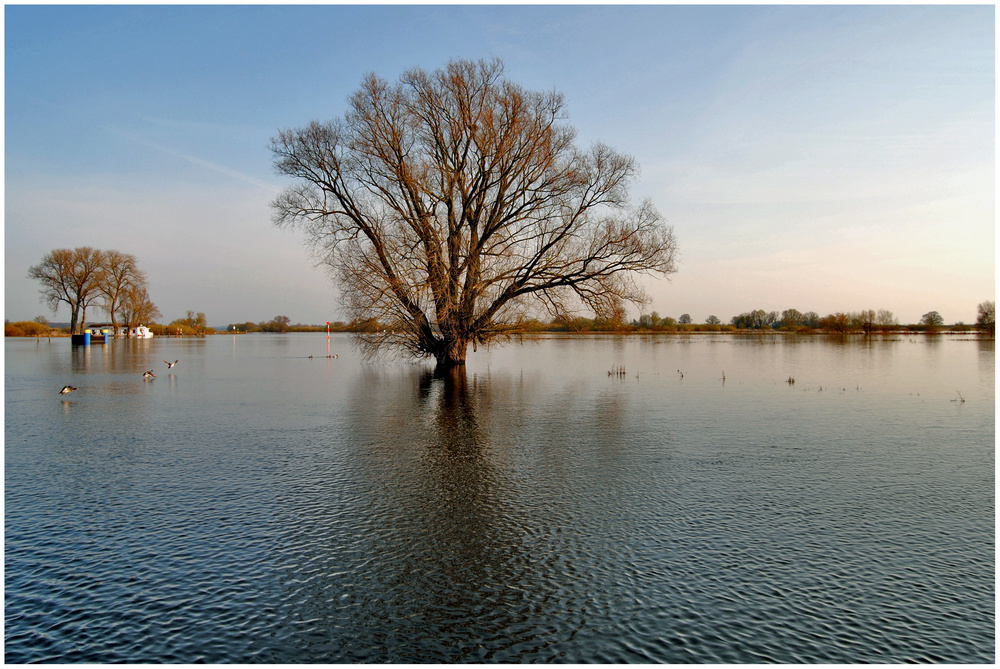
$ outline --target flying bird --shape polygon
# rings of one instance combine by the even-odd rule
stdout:
[[[147,379],[151,378],[155,378],[155,375],[152,370],[149,370],[143,373],[143,377]]]
[[[166,361],[163,362],[168,366],[168,369],[172,368],[177,364],[178,360],[176,360],[173,363]]]
[[[69,385],[66,385],[61,389],[59,394],[64,395],[62,394],[67,394],[78,389],[77,387],[73,387]]]

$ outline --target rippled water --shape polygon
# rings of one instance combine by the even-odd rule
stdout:
[[[994,341],[905,337],[870,342],[771,337],[554,338],[472,354],[464,377],[435,378],[426,367],[403,364],[362,365],[344,338],[334,337],[328,360],[326,336],[301,334],[130,341],[73,350],[67,340],[5,340],[5,661],[20,662],[796,662],[993,662],[995,657]],[[80,388],[66,397],[56,394],[66,382]]]

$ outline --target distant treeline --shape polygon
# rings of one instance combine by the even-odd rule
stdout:
[[[304,324],[300,323],[292,324],[290,318],[280,314],[269,321],[232,323],[226,326],[226,332],[248,333],[261,332],[279,333],[286,332],[325,332],[328,324]],[[339,321],[329,323],[329,331],[334,332],[349,332],[364,331],[364,323],[357,322],[347,323]],[[372,324],[373,330],[376,326],[374,321],[365,321]]]
[[[742,313],[732,318],[730,325],[739,330],[772,330],[798,332],[861,333],[866,334],[885,333],[902,331],[935,332],[940,330],[957,331],[979,330],[993,335],[995,304],[992,300],[978,304],[978,316],[975,325],[968,325],[961,321],[946,327],[943,317],[936,311],[925,313],[917,324],[901,325],[891,311],[883,309],[852,312],[837,312],[821,317],[814,311],[802,313],[795,309],[787,309],[780,313],[773,311],[768,312],[760,309]]]
[[[677,318],[660,315],[655,311],[628,322],[620,315],[609,318],[573,316],[559,316],[548,322],[532,320],[522,324],[524,333],[613,333],[620,334],[654,332],[784,332],[800,334],[821,333],[849,334],[853,333],[870,334],[901,332],[958,332],[979,331],[993,336],[995,329],[995,302],[987,301],[977,305],[978,315],[975,324],[955,323],[947,326],[938,311],[927,312],[916,324],[900,324],[891,311],[882,309],[832,313],[822,317],[814,311],[802,312],[795,309],[787,309],[781,312],[758,309],[742,313],[724,323],[714,315],[707,316],[704,323],[695,323],[688,313]],[[223,333],[243,333],[324,332],[377,332],[387,328],[373,319],[312,324],[292,323],[290,317],[279,315],[268,321],[231,323],[223,331],[207,326],[204,313],[188,311],[185,318],[177,319],[166,325],[152,323],[147,326],[156,336],[177,335],[185,336]],[[68,328],[60,329],[49,325],[43,316],[39,316],[33,321],[5,322],[5,336],[56,336],[68,333]]]
[[[783,313],[754,310],[734,317],[726,324],[714,316],[709,316],[704,323],[695,323],[686,313],[677,319],[670,317],[660,317],[656,312],[645,314],[629,322],[583,317],[557,318],[548,323],[533,322],[530,326],[530,331],[579,333],[592,332],[628,333],[659,332],[783,332],[799,334],[822,333],[849,334],[853,333],[872,334],[898,332],[965,332],[977,330],[993,334],[994,328],[992,320],[969,325],[961,322],[946,326],[940,316],[922,319],[920,323],[900,325],[887,311],[839,312],[822,317],[814,312],[800,313],[795,310],[787,310]]]
[[[813,311],[803,313],[795,309],[787,309],[781,312],[758,309],[742,313],[732,318],[728,325],[712,314],[702,323],[695,323],[689,314],[683,314],[678,318],[660,315],[655,311],[630,321],[620,318],[561,316],[547,322],[532,320],[522,324],[526,333],[570,333],[711,332],[771,331],[803,334],[814,333],[848,333],[932,332],[942,331],[963,332],[979,330],[990,334],[994,334],[994,303],[990,301],[978,305],[979,314],[975,324],[970,325],[960,322],[947,326],[937,311],[925,313],[918,324],[900,324],[890,310],[864,310],[857,312],[836,312],[822,317]],[[270,321],[237,323],[226,326],[228,332],[309,332],[326,331],[327,325],[291,324],[287,316],[278,316]],[[339,321],[329,323],[330,332],[376,332],[387,327],[372,319],[347,322]]]

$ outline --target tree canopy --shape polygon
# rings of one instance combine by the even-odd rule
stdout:
[[[99,287],[103,277],[102,265],[105,253],[91,247],[79,247],[74,249],[55,249],[44,256],[40,263],[29,268],[28,277],[40,281],[42,285],[42,300],[48,304],[55,313],[61,303],[66,303],[70,308],[70,329],[74,333],[85,324],[87,307],[99,296]]]
[[[920,324],[926,326],[929,330],[933,330],[944,325],[944,318],[936,311],[933,311],[926,313],[921,317]]]
[[[90,247],[78,247],[74,249],[55,249],[44,256],[40,263],[29,268],[28,277],[40,281],[42,298],[55,312],[62,302],[69,306],[71,315],[70,330],[75,333],[86,325],[86,309],[96,302],[109,314],[116,329],[121,318],[125,327],[133,327],[160,315],[159,311],[148,297],[146,275],[138,268],[135,256],[115,250],[104,251]]]
[[[176,319],[170,322],[167,326],[168,332],[186,335],[204,335],[207,330],[207,319],[204,312],[195,312],[192,310],[188,310],[185,317]]]
[[[531,92],[505,78],[501,61],[459,61],[433,72],[410,69],[393,85],[372,74],[365,77],[343,118],[280,132],[271,142],[276,171],[295,180],[273,203],[276,225],[301,227],[318,258],[328,266],[338,285],[345,310],[354,320],[375,319],[387,327],[362,339],[369,354],[394,346],[419,357],[434,356],[439,366],[463,365],[468,347],[520,333],[536,311],[565,315],[587,307],[604,318],[616,318],[624,302],[645,303],[646,295],[635,280],[636,272],[668,275],[675,272],[676,241],[673,232],[649,200],[633,206],[628,189],[639,173],[634,160],[599,142],[585,151],[574,145],[575,131],[565,121],[564,97],[556,92]]]

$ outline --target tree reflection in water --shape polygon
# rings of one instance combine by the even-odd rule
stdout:
[[[510,450],[517,447],[511,424],[519,421],[518,408],[505,400],[505,385],[521,381],[485,379],[459,368],[442,372],[414,369],[398,374],[374,369],[358,378],[350,425],[349,461],[364,465],[329,487],[329,504],[308,509],[307,530],[296,535],[288,583],[310,582],[308,589],[294,586],[288,597],[298,601],[295,618],[325,621],[331,638],[317,642],[328,648],[332,660],[409,662],[432,661],[515,661],[528,655],[535,656],[582,626],[580,606],[570,597],[557,597],[557,573],[564,587],[578,578],[564,562],[565,552],[552,550],[549,536],[540,536],[530,516],[539,510],[521,508],[516,467],[509,467]],[[552,624],[551,616],[560,616],[560,625]]]

